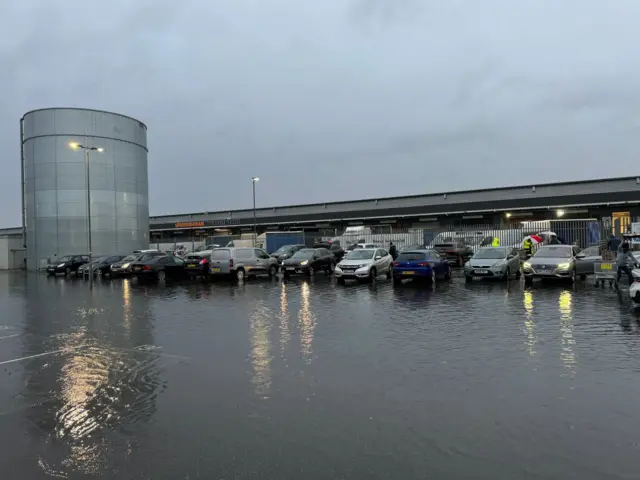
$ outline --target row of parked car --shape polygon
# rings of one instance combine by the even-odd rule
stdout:
[[[137,251],[128,256],[116,255],[98,257],[89,263],[86,255],[71,255],[48,267],[48,275],[64,274],[91,275],[109,277],[131,276],[143,280],[173,280],[194,277],[208,278],[227,277],[240,281],[262,275],[272,277],[280,273],[286,278],[297,275],[314,276],[320,272],[336,277],[341,284],[347,281],[372,282],[382,275],[400,284],[404,279],[434,281],[451,278],[452,258],[445,252],[420,246],[403,250],[394,260],[387,250],[373,244],[359,244],[350,249],[333,248],[327,244],[318,244],[311,248],[304,245],[287,245],[270,254],[260,248],[244,247],[222,247],[208,251],[194,252],[181,257],[154,250]],[[478,249],[463,265],[465,280],[470,283],[475,278],[519,279],[522,275],[528,284],[536,278],[556,278],[574,281],[594,272],[595,263],[601,260],[596,246],[583,250],[571,245],[549,245],[539,248],[531,258],[523,261],[519,250],[511,247],[486,247]]]

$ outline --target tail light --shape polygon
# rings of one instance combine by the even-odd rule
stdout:
[[[234,263],[233,259],[230,259],[229,262],[229,268],[233,268]]]
[[[143,268],[144,271],[149,271],[151,268],[149,266],[145,265]]]
[[[419,262],[417,265],[421,267],[428,267],[430,266],[429,262]]]
[[[394,262],[392,263],[393,267],[397,267],[399,266],[399,262]]]
[[[198,263],[201,265],[206,265],[208,262],[206,258],[204,258]]]

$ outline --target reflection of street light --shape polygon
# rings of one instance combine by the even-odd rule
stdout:
[[[85,146],[77,142],[69,142],[69,147],[74,150],[80,149],[84,149],[85,159],[86,182],[87,192],[87,240],[88,244],[89,270],[89,276],[90,288],[93,288],[93,269],[91,265],[92,260],[91,229],[91,221],[90,198],[89,152],[91,151],[104,152],[104,149],[100,147],[91,147]]]
[[[257,241],[257,231],[256,210],[256,192],[255,187],[256,183],[260,181],[259,177],[252,177],[253,197],[253,235],[254,233],[253,245],[255,248]]]
[[[558,209],[556,213],[558,217],[560,217],[564,216],[565,212],[564,210],[560,209]]]
[[[509,218],[513,215],[509,212],[508,212],[505,214],[506,218]]]

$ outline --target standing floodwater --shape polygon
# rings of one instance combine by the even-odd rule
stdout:
[[[635,479],[640,468],[640,414],[634,401],[640,397],[640,348],[638,318],[611,292],[580,282],[575,286],[537,284],[526,290],[521,282],[465,284],[459,276],[449,285],[392,287],[386,280],[374,285],[339,285],[327,278],[253,281],[236,287],[225,283],[146,286],[127,281],[99,281],[92,292],[81,279],[48,278],[35,274],[0,274],[0,427],[4,440],[0,461],[4,478],[118,478],[365,479],[484,478],[535,479]]]

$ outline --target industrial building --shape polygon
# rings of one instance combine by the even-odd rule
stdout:
[[[51,258],[90,252],[95,255],[128,252],[148,246],[149,224],[147,158],[147,127],[138,120],[119,114],[95,110],[72,108],[49,108],[27,112],[20,121],[22,172],[22,214],[28,269],[33,270],[42,267]]]
[[[299,230],[324,232],[342,229],[349,225],[389,225],[399,229],[414,228],[447,229],[478,225],[491,225],[501,229],[526,221],[546,220],[561,217],[567,219],[577,218],[608,219],[621,231],[640,216],[640,177],[616,178],[483,189],[467,191],[450,191],[430,194],[345,201],[275,207],[257,208],[255,214],[258,233],[277,230]],[[254,222],[254,209],[243,209],[150,217],[151,243],[165,244],[198,242],[223,230],[235,234],[252,230]]]

